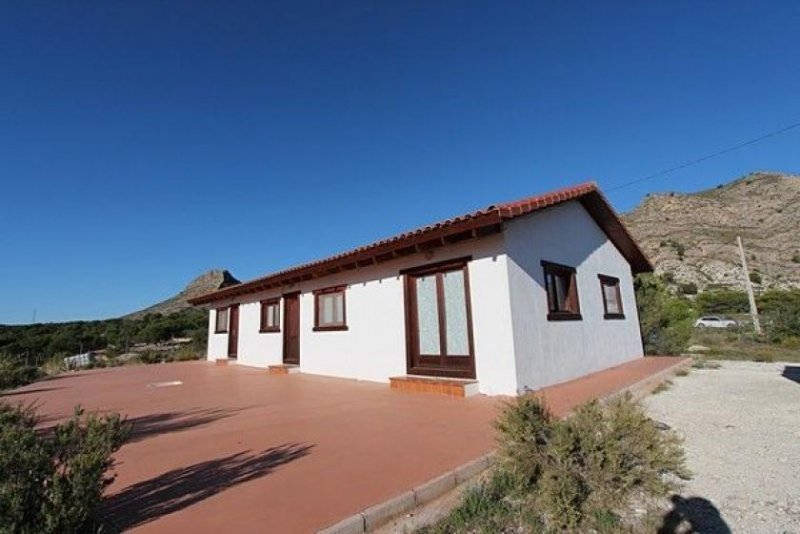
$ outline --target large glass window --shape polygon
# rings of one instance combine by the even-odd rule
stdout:
[[[446,340],[447,353],[451,356],[466,356],[470,354],[469,345],[465,286],[463,270],[445,272],[442,274],[444,297]]]
[[[419,336],[419,353],[429,355],[439,355],[441,351],[439,324],[439,316],[436,275],[433,274],[416,278],[416,291],[417,313]]]

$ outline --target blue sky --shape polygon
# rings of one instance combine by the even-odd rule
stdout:
[[[800,7],[799,3],[715,2],[426,2],[37,2],[3,2],[0,14],[0,323],[44,321],[111,317],[146,306],[179,290],[189,279],[212,267],[227,268],[242,280],[333,253],[442,218],[589,179],[610,188],[800,120]],[[609,195],[617,210],[628,211],[649,191],[702,189],[759,169],[800,172],[800,129],[725,156]]]

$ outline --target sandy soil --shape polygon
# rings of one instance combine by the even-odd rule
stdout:
[[[693,369],[688,376],[675,378],[670,388],[643,401],[652,418],[672,426],[685,440],[688,464],[694,475],[675,502],[675,519],[688,519],[699,532],[800,533],[800,363],[721,362],[720,369]]]

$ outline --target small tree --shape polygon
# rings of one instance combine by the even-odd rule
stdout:
[[[737,291],[726,289],[717,289],[715,290],[707,290],[700,294],[695,301],[696,306],[701,314],[723,314],[744,313],[749,310],[748,298],[745,292]]]
[[[56,425],[49,433],[36,430],[39,420],[33,407],[11,406],[0,403],[0,532],[41,534],[95,531],[99,525],[96,516],[105,487],[113,481],[114,475],[109,473],[113,466],[113,453],[119,449],[129,432],[129,425],[117,414],[87,415],[79,406],[69,421]]]
[[[637,276],[635,286],[640,323],[645,353],[650,354],[659,354],[663,355],[678,354],[684,351],[691,337],[694,314],[690,305],[685,299],[670,294],[665,285],[658,277],[647,274]]]
[[[40,378],[42,374],[40,368],[30,365],[28,365],[20,359],[7,355],[0,354],[0,391],[25,385],[35,381]]]

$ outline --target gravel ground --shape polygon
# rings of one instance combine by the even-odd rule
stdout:
[[[695,477],[686,484],[681,496],[675,499],[675,517],[687,517],[699,532],[800,533],[800,364],[742,362],[724,361],[719,369],[692,369],[688,376],[675,378],[670,388],[643,401],[651,417],[671,426],[684,437],[688,464]]]

